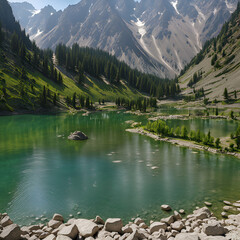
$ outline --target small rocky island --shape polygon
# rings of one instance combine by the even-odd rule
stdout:
[[[70,140],[87,140],[88,138],[88,136],[82,132],[80,131],[75,131],[75,132],[70,134],[68,138]]]

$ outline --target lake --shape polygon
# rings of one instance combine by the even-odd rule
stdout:
[[[203,202],[207,200],[213,203],[212,209],[217,216],[220,214],[223,200],[239,200],[240,196],[239,184],[240,180],[240,160],[230,156],[212,154],[180,147],[163,142],[157,142],[145,136],[125,132],[125,129],[130,125],[124,122],[130,120],[146,122],[146,117],[114,112],[103,112],[83,116],[79,114],[5,116],[0,118],[0,212],[7,212],[16,223],[25,224],[36,222],[35,218],[50,217],[57,212],[68,218],[69,214],[78,217],[77,213],[81,212],[80,218],[92,218],[99,214],[102,218],[115,217],[120,217],[127,221],[138,215],[147,220],[156,220],[167,215],[161,211],[160,206],[164,204],[170,204],[176,210],[183,208],[189,213],[197,206],[203,206]],[[231,121],[205,120],[196,119],[183,122],[189,126],[193,125],[202,129],[206,124],[212,129],[213,135],[223,134],[225,136],[229,135],[236,123]],[[68,135],[75,130],[81,130],[89,136],[89,140],[82,142],[75,142],[67,139]],[[173,125],[178,123],[172,121]]]

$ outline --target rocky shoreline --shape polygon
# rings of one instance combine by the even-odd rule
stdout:
[[[155,134],[142,129],[143,128],[135,128],[133,129],[126,129],[127,132],[140,134],[146,136],[150,137],[157,141],[161,141],[170,143],[176,145],[193,149],[199,150],[206,151],[217,154],[223,154],[230,155],[236,157],[240,159],[240,155],[239,153],[229,152],[221,152],[220,150],[213,148],[205,146],[199,145],[193,142],[185,140],[172,138],[166,137],[168,138],[163,138]]]
[[[110,218],[105,221],[99,216],[92,220],[84,219],[70,219],[66,222],[64,222],[64,218],[59,214],[55,214],[47,224],[42,224],[20,227],[12,222],[10,218],[7,214],[0,214],[0,239],[11,240],[37,240],[41,239],[48,240],[92,240],[96,239],[119,240],[141,240],[145,239],[156,240],[213,240],[240,240],[240,214],[236,215],[229,215],[227,219],[217,220],[206,206],[202,208],[198,208],[190,215],[183,219],[184,211],[174,211],[172,215],[154,222],[152,221],[147,225],[141,218],[131,219],[133,220],[124,226],[121,218]],[[167,205],[162,205],[162,209],[166,210],[171,210],[171,207]],[[240,204],[238,201],[234,204]]]

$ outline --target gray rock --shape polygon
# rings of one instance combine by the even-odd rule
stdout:
[[[223,201],[224,204],[227,205],[231,205],[231,202],[227,201]]]
[[[223,209],[225,211],[230,211],[234,209],[232,206],[224,206]]]
[[[180,231],[185,227],[183,223],[181,221],[177,221],[171,224],[171,228],[175,230]]]
[[[225,234],[229,231],[223,227],[222,224],[217,221],[213,221],[211,222],[203,225],[203,232],[208,236],[220,236]]]
[[[50,235],[43,239],[46,240],[56,240],[56,236],[54,234],[50,234]]]
[[[63,227],[58,233],[58,236],[62,235],[63,236],[68,237],[72,239],[76,238],[79,232],[77,226],[75,224],[71,224],[73,225]]]
[[[52,219],[52,220],[58,221],[63,223],[64,221],[64,219],[62,215],[58,214],[54,214],[53,218]]]
[[[204,202],[205,205],[211,207],[212,205],[212,203],[208,202]]]
[[[206,236],[208,237],[203,237],[202,240],[226,240],[228,239],[222,236]]]
[[[184,209],[180,209],[179,212],[181,214],[185,214],[185,210]]]
[[[62,226],[62,222],[61,221],[51,220],[50,220],[47,225],[48,225],[48,227],[55,229],[57,229],[61,224]]]
[[[175,240],[200,240],[200,238],[198,234],[194,233],[181,233],[176,236]]]
[[[233,203],[232,205],[235,207],[240,208],[240,203]]]
[[[140,224],[139,227],[143,229],[147,229],[148,228],[147,224],[145,224],[144,222]]]
[[[105,224],[105,227],[106,231],[112,232],[116,232],[121,233],[123,225],[122,220],[119,218],[111,218],[107,219],[107,220]]]
[[[168,205],[161,205],[161,209],[165,211],[170,211],[172,208]]]
[[[38,225],[32,225],[28,227],[29,231],[35,231],[40,229],[42,228]]]
[[[4,216],[0,222],[0,225],[3,227],[9,226],[9,225],[13,224],[13,223],[8,215]]]
[[[176,211],[174,211],[174,220],[177,221],[182,219],[181,215]]]
[[[226,212],[222,212],[221,215],[222,217],[227,218],[227,213]]]
[[[19,226],[15,224],[10,224],[12,225],[9,225],[3,228],[3,230],[1,234],[0,235],[0,239],[9,240],[18,240],[22,237],[21,236],[22,233]]]
[[[84,237],[85,238],[94,236],[99,230],[99,228],[97,224],[89,220],[83,219],[79,219],[75,221],[75,223],[78,229],[80,235]]]
[[[161,219],[161,222],[168,224],[166,225],[172,225],[170,224],[174,222],[174,216],[169,216],[169,217]]]
[[[166,230],[167,228],[167,224],[165,223],[159,222],[155,222],[151,224],[150,227],[150,234],[154,234],[152,233],[157,232],[161,229]]]
[[[58,235],[56,239],[57,240],[72,240],[72,238],[62,235]]]
[[[201,220],[211,217],[211,213],[209,209],[206,207],[202,207],[204,208],[201,208],[197,210],[196,209],[193,213],[195,214],[193,214],[196,219],[200,219]]]
[[[136,218],[134,222],[136,225],[141,225],[139,224],[144,223],[144,221],[140,218]]]
[[[95,220],[93,221],[97,224],[101,224],[104,225],[105,223],[103,219],[99,216],[96,216]]]
[[[70,140],[87,140],[88,138],[83,132],[79,131],[75,131],[73,134],[72,132],[68,138]]]

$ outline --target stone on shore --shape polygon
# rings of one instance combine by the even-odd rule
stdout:
[[[99,216],[96,216],[95,220],[93,221],[97,224],[99,224],[104,225],[105,223],[103,219]]]
[[[85,238],[94,236],[99,230],[99,228],[97,224],[92,221],[84,219],[79,219],[75,221],[75,223],[79,232],[79,234]]]
[[[168,224],[166,225],[171,225],[174,221],[174,216],[169,216],[169,217],[161,219],[161,222]]]
[[[200,240],[199,235],[195,233],[181,233],[177,235],[175,239],[178,240]]]
[[[4,217],[3,218],[0,222],[0,225],[3,227],[9,226],[9,225],[13,224],[13,223],[8,215],[7,215]]]
[[[62,235],[63,236],[68,237],[72,239],[75,239],[77,236],[79,231],[78,230],[77,226],[75,224],[71,224],[73,225],[63,227],[58,233],[58,236]]]
[[[184,225],[181,221],[177,221],[171,224],[171,228],[180,232],[184,227]]]
[[[231,202],[227,201],[223,201],[224,204],[227,205],[231,205]]]
[[[205,205],[211,207],[212,205],[212,203],[208,202],[204,202]]]
[[[166,230],[167,228],[167,224],[165,223],[159,222],[155,222],[151,224],[150,227],[150,234],[154,234],[152,233],[157,232],[161,229]]]
[[[58,221],[63,223],[64,221],[64,219],[62,215],[58,214],[54,214],[53,218],[52,219],[52,220]]]
[[[20,240],[22,232],[21,231],[19,226],[15,224],[10,224],[12,225],[7,225],[9,226],[4,227],[0,235],[0,239],[9,240]]]
[[[181,214],[185,214],[185,210],[184,209],[180,209],[179,212]]]
[[[105,227],[106,231],[112,232],[116,232],[120,233],[122,232],[123,224],[121,219],[119,218],[111,218],[107,219],[107,220],[105,224]]]
[[[161,205],[161,209],[165,211],[169,211],[173,209],[168,205]]]
[[[50,235],[43,239],[44,240],[56,240],[56,236],[54,234],[50,234]]]
[[[201,220],[206,219],[210,217],[211,217],[211,213],[209,209],[207,207],[203,207],[203,208],[198,209],[193,212],[195,218]]]
[[[68,138],[70,140],[87,140],[88,139],[87,134],[86,136],[83,132],[79,131],[75,131],[75,132],[70,134]]]
[[[234,209],[232,206],[224,206],[223,209],[225,211],[230,211]]]
[[[227,218],[227,213],[226,212],[222,212],[221,215],[222,217]]]
[[[225,235],[228,231],[227,229],[223,227],[221,223],[217,221],[213,221],[209,223],[203,225],[203,232],[208,236],[218,236]]]
[[[235,207],[240,208],[240,203],[236,203],[238,202],[231,204]]]
[[[50,220],[48,223],[48,227],[55,229],[58,228],[61,224],[62,226],[62,222],[54,220]]]

